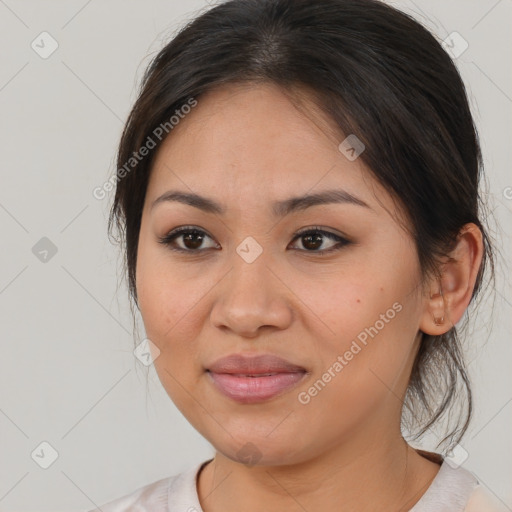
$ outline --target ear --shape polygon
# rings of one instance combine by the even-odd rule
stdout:
[[[473,223],[467,223],[461,230],[457,238],[457,243],[446,262],[443,263],[440,269],[441,276],[432,279],[429,285],[428,296],[424,297],[424,306],[419,327],[422,332],[431,335],[440,335],[448,331],[457,324],[463,315],[471,299],[476,279],[481,263],[483,255],[483,243],[481,230]]]

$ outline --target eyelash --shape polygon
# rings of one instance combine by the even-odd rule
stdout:
[[[315,226],[310,228],[306,228],[295,233],[291,243],[306,235],[317,234],[325,235],[325,237],[338,242],[338,244],[329,249],[319,250],[321,251],[301,249],[295,249],[301,252],[309,253],[322,256],[332,252],[338,251],[351,243],[351,242],[343,237],[322,229],[319,227]],[[181,235],[192,233],[209,236],[206,232],[193,226],[182,226],[172,231],[163,237],[158,237],[158,242],[166,246],[171,250],[179,252],[192,254],[202,252],[209,249],[198,249],[194,250],[177,247],[172,245],[173,241]]]

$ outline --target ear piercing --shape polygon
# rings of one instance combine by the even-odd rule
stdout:
[[[431,299],[434,299],[441,298],[441,302],[442,304],[439,309],[443,308],[442,309],[442,313],[440,316],[436,316],[433,312],[432,315],[435,325],[442,325],[444,322],[444,300],[443,295],[441,287],[438,293],[431,294]]]

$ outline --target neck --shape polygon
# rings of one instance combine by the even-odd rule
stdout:
[[[439,465],[424,458],[411,448],[399,434],[385,442],[385,435],[375,439],[369,444],[366,436],[365,444],[361,445],[352,438],[350,444],[334,447],[317,457],[298,464],[288,465],[246,466],[217,453],[212,461],[204,467],[198,480],[198,493],[203,512],[231,511],[257,512],[263,509],[268,512],[347,509],[361,512],[374,511],[376,502],[381,510],[409,510],[423,495],[439,470]]]

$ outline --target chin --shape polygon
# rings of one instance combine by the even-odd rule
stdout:
[[[250,429],[243,435],[239,434],[232,437],[225,431],[222,440],[205,437],[221,455],[235,462],[248,466],[277,466],[301,463],[308,459],[305,449],[303,451],[296,441],[296,436],[292,433],[283,431],[281,436],[276,435],[271,438],[267,434],[263,435],[251,434]]]

